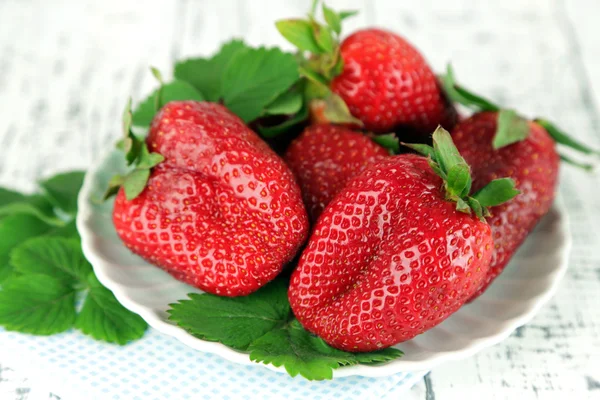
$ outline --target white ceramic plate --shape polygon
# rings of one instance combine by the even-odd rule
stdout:
[[[402,358],[381,366],[355,366],[340,368],[333,373],[336,377],[354,375],[374,377],[391,375],[396,373],[427,370],[446,360],[465,358],[506,338],[513,330],[529,321],[554,292],[567,267],[567,259],[570,248],[570,235],[562,203],[558,202],[530,236],[502,275],[474,302],[463,307],[441,324],[425,333],[397,346],[406,354]],[[166,311],[169,304],[186,298],[188,293],[200,291],[176,280],[165,272],[129,252],[119,240],[111,221],[112,202],[103,203],[99,201],[111,176],[125,171],[123,155],[115,150],[102,159],[87,175],[79,197],[79,212],[77,224],[82,240],[83,250],[101,282],[110,289],[124,306],[140,315],[150,326],[163,333],[174,337],[194,349],[217,354],[233,362],[259,366],[249,360],[248,355],[231,349],[219,343],[204,341],[194,337],[168,320]],[[272,369],[285,371],[268,365]]]

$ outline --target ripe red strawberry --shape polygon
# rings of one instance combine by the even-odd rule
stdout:
[[[449,134],[441,129],[434,133],[434,148],[418,147],[432,157],[431,163],[424,157],[409,154],[387,158],[370,166],[349,182],[327,207],[319,219],[290,281],[289,298],[295,315],[305,328],[321,337],[332,346],[347,351],[369,351],[387,347],[409,339],[440,323],[467,301],[479,287],[488,270],[493,246],[490,227],[482,219],[485,205],[497,204],[516,195],[509,179],[497,180],[486,188],[489,197],[468,196],[471,184],[468,168],[453,146]],[[454,178],[444,182],[437,174]],[[480,218],[468,214],[472,209]]]
[[[540,119],[529,121],[513,110],[505,109],[457,84],[452,67],[448,66],[446,74],[441,78],[446,92],[451,100],[480,112],[459,123],[452,133],[457,146],[474,171],[474,189],[482,187],[497,176],[508,176],[513,177],[522,194],[510,202],[491,209],[490,223],[492,227],[495,247],[490,270],[481,288],[474,297],[479,296],[502,271],[513,255],[542,216],[547,213],[553,202],[558,176],[559,162],[561,158],[576,166],[587,169],[593,167],[558,154],[555,142],[584,154],[597,156],[599,152],[573,139],[548,120]]]
[[[354,33],[342,41],[340,49],[344,65],[342,73],[331,81],[331,87],[334,92],[341,96],[352,114],[363,122],[366,129],[376,132],[386,132],[399,128],[409,128],[425,134],[431,133],[439,124],[451,130],[456,118],[456,111],[445,99],[435,75],[421,54],[403,38],[393,33],[378,29],[366,29]]]
[[[492,145],[497,130],[498,112],[481,112],[458,124],[452,134],[455,143],[461,154],[473,170],[473,187],[476,191],[501,175],[514,178],[517,188],[523,193],[505,204],[490,208],[491,215],[488,219],[494,240],[494,250],[489,271],[475,297],[481,294],[500,273],[537,223],[549,210],[554,199],[559,169],[559,158],[554,141],[543,127],[534,122],[529,122],[529,135],[523,140],[495,150]]]
[[[310,126],[296,139],[292,142],[285,155],[285,159],[299,182],[307,210],[311,218],[314,222],[326,206],[348,181],[359,173],[367,166],[376,161],[389,156],[388,151],[365,135],[340,126],[325,124]]]
[[[312,119],[317,121],[361,125],[367,130],[377,133],[396,131],[409,134],[429,135],[439,124],[451,130],[456,120],[456,111],[447,100],[435,75],[420,52],[403,38],[391,32],[375,28],[357,31],[342,41],[340,37],[342,20],[350,14],[336,12],[324,6],[323,10],[326,24],[320,24],[315,20],[314,9],[309,15],[308,21],[295,19],[279,21],[276,25],[282,35],[302,51],[312,53],[303,63],[301,73],[308,78],[307,93],[311,103]]]
[[[301,194],[292,174],[282,160],[272,152],[266,144],[238,118],[221,105],[207,102],[179,101],[166,104],[154,119],[146,143],[151,150],[163,156],[165,161],[154,167],[145,189],[134,200],[127,200],[125,190],[120,189],[115,202],[113,219],[117,232],[127,247],[137,254],[164,269],[178,279],[211,293],[226,296],[237,296],[249,294],[273,279],[294,256],[306,238],[308,227],[308,219],[301,200]]]

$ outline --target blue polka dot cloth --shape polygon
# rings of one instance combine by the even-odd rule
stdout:
[[[269,370],[260,365],[240,365],[226,360],[217,355],[200,352],[187,347],[174,339],[150,329],[143,339],[123,347],[97,342],[77,332],[69,332],[48,337],[38,337],[0,330],[0,364],[17,365],[33,384],[39,380],[63,400],[78,399],[112,399],[116,400],[189,399],[311,399],[315,400],[336,398],[353,399],[398,399],[398,395],[416,383],[425,373],[401,373],[388,377],[372,378],[355,376],[336,378],[330,381],[308,381],[300,377],[292,378],[285,374]]]

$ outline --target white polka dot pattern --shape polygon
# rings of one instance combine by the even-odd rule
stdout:
[[[216,355],[193,350],[172,338],[150,330],[143,339],[123,347],[98,342],[73,331],[49,337],[37,337],[0,330],[0,355],[6,350],[28,360],[19,360],[24,365],[41,366],[42,371],[64,378],[70,392],[84,394],[89,398],[118,400],[187,399],[311,399],[315,400],[335,398],[354,399],[386,399],[392,391],[395,396],[402,389],[408,389],[422,377],[423,373],[401,373],[387,377],[373,378],[356,376],[337,378],[331,381],[311,382],[299,377],[295,378],[257,366],[236,364]],[[11,360],[0,360],[9,364]],[[64,399],[72,398],[65,395]]]

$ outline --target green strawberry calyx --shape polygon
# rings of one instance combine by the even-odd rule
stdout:
[[[435,173],[442,178],[444,183],[443,188],[446,199],[456,203],[456,210],[469,214],[473,213],[481,220],[490,215],[488,208],[502,204],[512,199],[521,192],[515,188],[515,180],[508,178],[502,178],[493,180],[480,190],[471,195],[472,184],[471,169],[459,152],[448,132],[439,125],[433,134],[433,146],[422,144],[402,144],[412,149],[427,157],[429,164]]]
[[[449,63],[445,74],[439,77],[446,94],[451,101],[455,102],[477,111],[490,111],[498,113],[497,130],[493,142],[494,149],[498,149],[526,139],[529,134],[529,123],[528,119],[518,114],[515,110],[503,108],[491,101],[465,88],[457,83],[452,66]],[[600,151],[595,150],[584,144],[579,142],[572,138],[554,124],[545,119],[539,118],[532,120],[544,128],[557,144],[561,145],[586,155],[591,155],[600,156]],[[581,168],[588,170],[594,169],[593,165],[581,163],[561,154],[561,159],[566,162]]]
[[[144,189],[150,176],[151,169],[163,161],[164,157],[160,153],[150,152],[143,138],[136,136],[132,130],[132,122],[131,97],[127,103],[123,113],[122,124],[124,137],[117,144],[117,148],[121,149],[125,154],[127,165],[133,167],[131,171],[125,175],[116,175],[110,179],[109,185],[104,197],[106,199],[116,194],[122,185],[127,200],[134,200]],[[160,101],[160,88],[156,105],[157,108],[161,106]],[[160,76],[161,75],[157,75],[157,80]]]
[[[340,53],[340,43],[341,27],[343,20],[357,14],[357,11],[346,11],[336,12],[322,3],[322,11],[325,23],[318,22],[316,16],[319,0],[314,0],[310,11],[306,19],[288,19],[277,21],[276,26],[281,35],[298,49],[300,64],[299,71],[301,76],[306,79],[305,96],[311,104],[311,111],[320,115],[321,119],[333,123],[353,124],[362,127],[363,123],[352,115],[342,98],[330,90],[330,82],[342,72],[344,63]]]

